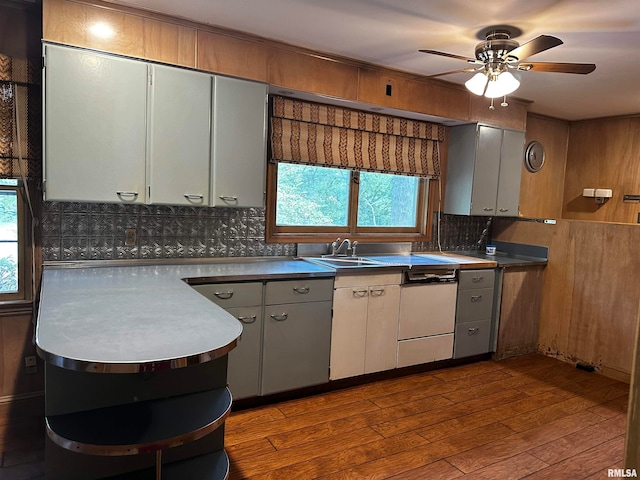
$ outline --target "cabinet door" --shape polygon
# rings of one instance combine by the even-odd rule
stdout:
[[[504,130],[498,183],[496,216],[509,216],[513,217],[518,216],[520,187],[522,171],[523,150],[525,138],[525,133],[520,131]]]
[[[53,45],[45,45],[44,94],[44,178],[45,200],[145,203],[145,161],[147,78],[147,63],[105,55],[89,51]]]
[[[149,202],[157,204],[208,206],[209,200],[210,156],[210,136],[212,76],[204,73],[157,65],[151,67],[152,76],[149,92],[149,131],[148,135],[149,175]]]
[[[235,400],[259,395],[262,334],[262,326],[261,305],[252,307],[236,307],[226,310],[242,322],[243,330],[236,347],[228,354],[228,363],[227,378],[230,390]]]
[[[225,77],[215,76],[215,82],[213,106],[214,110],[212,145],[212,165],[211,206],[254,207],[264,207],[266,178],[267,85]]]
[[[478,125],[478,129],[476,159],[473,176],[473,182],[471,202],[472,202],[471,215],[478,215],[491,216],[495,215],[497,193],[498,187],[498,173],[500,166],[500,161],[502,137],[502,129],[482,125]]]
[[[369,292],[368,313],[367,317],[364,373],[369,373],[393,369],[396,365],[398,319],[400,300],[400,285],[382,285],[380,286],[369,286]]]
[[[333,314],[331,336],[330,379],[333,380],[365,374],[365,352],[367,340],[367,315],[369,290],[367,286],[335,288],[333,299]],[[395,331],[392,337],[395,346],[397,335]]]
[[[331,301],[265,306],[261,392],[264,395],[328,382],[331,333]]]

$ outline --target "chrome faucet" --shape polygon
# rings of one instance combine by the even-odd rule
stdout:
[[[338,255],[342,253],[347,256],[348,251],[351,250],[351,242],[349,239],[345,239],[338,245],[338,242],[341,240],[338,238],[334,243],[339,246],[335,247],[334,254]],[[344,254],[343,252],[344,249]]]

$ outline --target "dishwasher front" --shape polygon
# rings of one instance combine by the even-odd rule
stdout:
[[[413,365],[452,358],[453,352],[457,290],[457,270],[453,269],[431,271],[422,269],[411,272],[406,272],[401,290],[398,336],[398,367]]]

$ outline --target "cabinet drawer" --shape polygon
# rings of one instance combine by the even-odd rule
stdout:
[[[305,279],[268,282],[266,286],[266,299],[265,304],[268,305],[331,300],[333,295],[333,278],[327,279]]]
[[[225,283],[215,284],[197,285],[191,286],[198,292],[223,308],[260,305],[262,304],[262,282],[252,282],[250,283]]]
[[[493,303],[493,288],[484,288],[486,289],[463,290],[458,291],[457,302],[457,308],[456,319],[458,323],[462,322],[466,322],[479,320],[490,319],[492,315]]]
[[[367,274],[365,275],[337,275],[335,278],[335,288],[350,287],[377,285],[399,285],[402,281],[402,275],[399,271],[395,273]]]
[[[495,269],[484,269],[480,270],[475,270],[459,271],[459,290],[477,288],[493,288],[494,284],[495,274]]]
[[[399,341],[398,346],[397,364],[398,368],[452,358],[453,349],[454,333],[432,336],[414,339]]]
[[[483,320],[485,321],[470,322],[455,326],[454,358],[461,358],[479,354],[490,352],[491,320]]]

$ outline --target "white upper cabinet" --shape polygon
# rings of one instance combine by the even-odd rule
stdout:
[[[267,115],[267,85],[259,83],[225,77],[215,76],[212,148],[212,163],[211,206],[252,207],[263,207],[265,203],[266,175]]]
[[[155,204],[202,206],[264,207],[266,182],[267,84],[216,76],[203,72],[161,65],[70,47],[46,44],[44,78],[44,175],[46,200],[98,202],[150,203]]]
[[[145,203],[145,178],[147,87],[147,63],[82,50],[45,44],[44,95],[44,174],[45,200]]]
[[[451,128],[444,212],[450,214],[488,216],[518,216],[518,211],[523,152],[525,133],[520,131],[508,130],[485,125],[468,124]]]
[[[210,149],[211,100],[213,76],[205,73],[157,65],[150,65],[148,148],[148,194],[150,203],[159,204],[205,206],[209,205]]]

